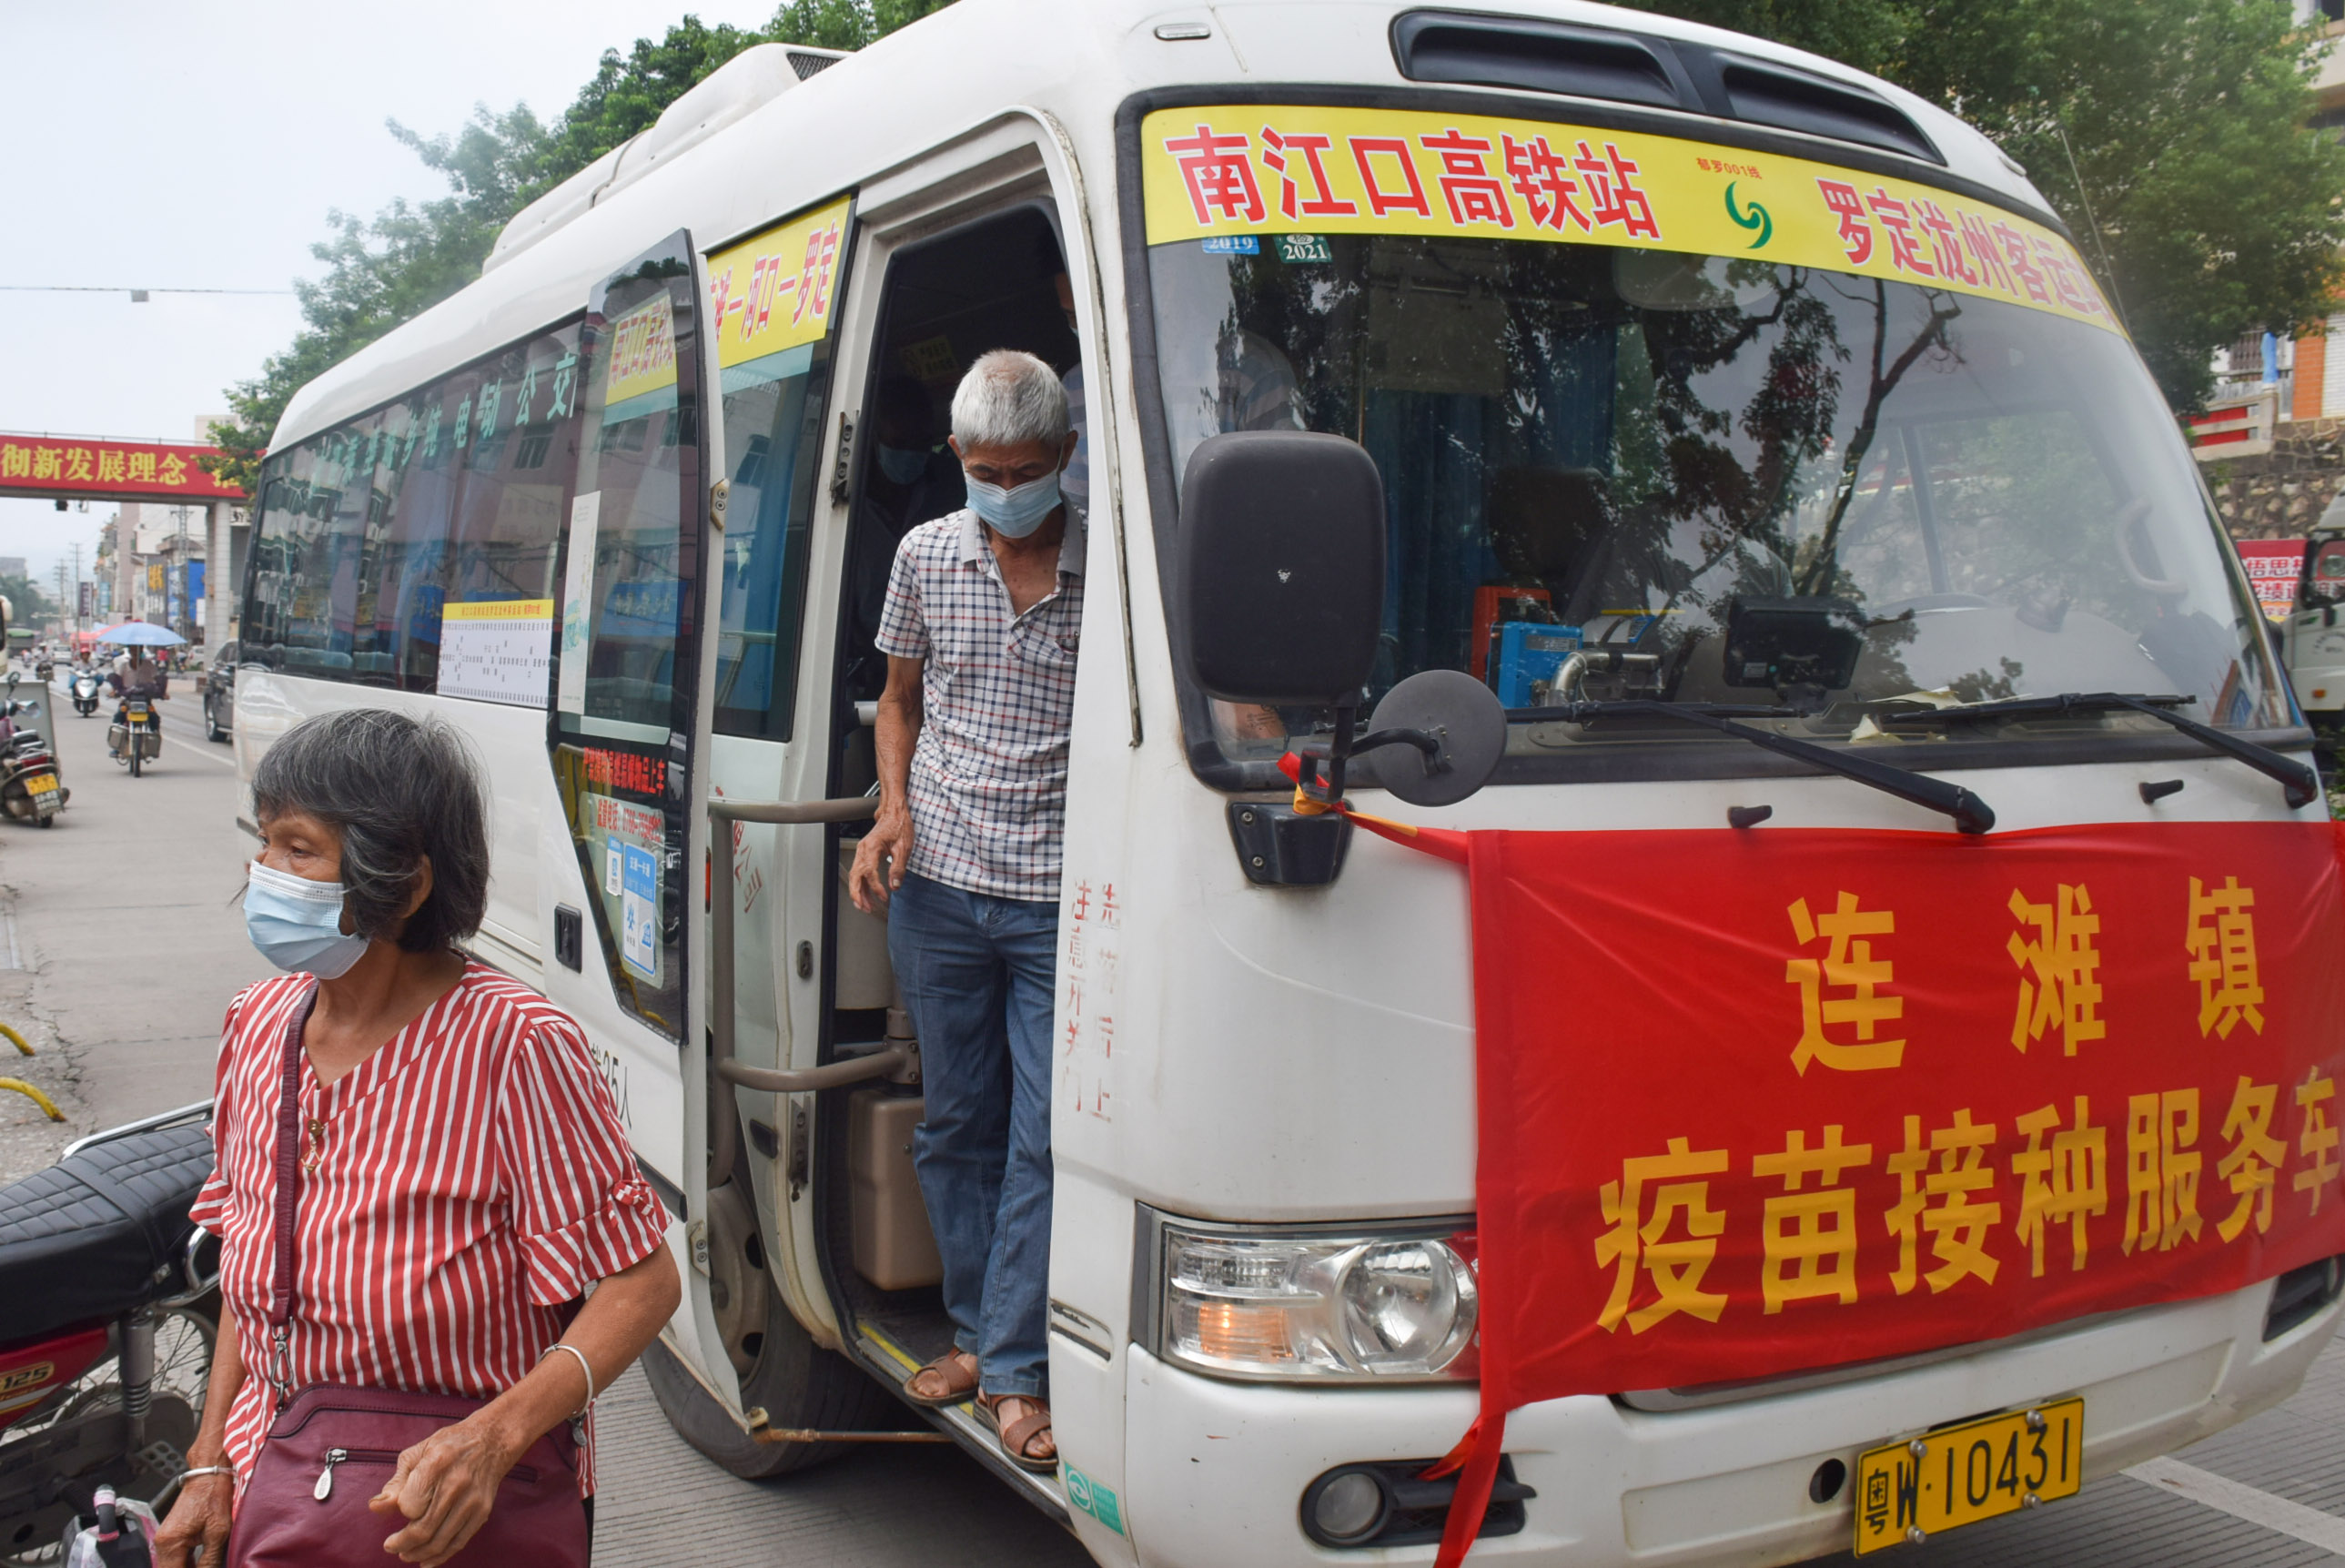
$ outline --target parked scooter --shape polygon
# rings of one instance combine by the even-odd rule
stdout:
[[[37,728],[18,725],[17,719],[39,714],[38,700],[15,697],[18,677],[12,673],[7,683],[8,698],[0,704],[0,811],[15,819],[34,820],[43,829],[50,826],[71,793],[60,785],[59,769],[46,737]]]
[[[94,1135],[71,1145],[58,1164],[0,1191],[0,1564],[54,1560],[59,1542],[92,1516],[101,1486],[166,1507],[198,1430],[210,1365],[218,1309],[217,1242],[189,1223],[188,1209],[214,1159],[206,1102]]]
[[[84,668],[73,672],[70,684],[70,693],[76,711],[84,718],[94,715],[97,708],[102,688],[101,679],[95,670]]]

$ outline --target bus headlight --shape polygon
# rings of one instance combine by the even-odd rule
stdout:
[[[1299,1236],[1258,1230],[1195,1229],[1166,1220],[1161,1226],[1160,1350],[1169,1359],[1219,1375],[1289,1380],[1375,1380],[1440,1377],[1473,1338],[1478,1308],[1474,1268],[1448,1241],[1437,1237],[1395,1235]]]

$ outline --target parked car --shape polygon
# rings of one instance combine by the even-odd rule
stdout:
[[[223,645],[218,656],[197,678],[201,696],[207,738],[218,743],[231,738],[234,713],[234,684],[239,655],[239,645],[232,640]]]

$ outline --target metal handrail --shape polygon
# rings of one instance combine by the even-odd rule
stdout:
[[[739,1141],[736,1086],[776,1094],[815,1092],[898,1074],[909,1064],[910,1054],[898,1048],[799,1071],[761,1069],[744,1065],[735,1060],[735,938],[728,824],[808,825],[859,821],[876,816],[878,799],[869,796],[838,799],[756,802],[711,799],[712,849],[720,845],[727,850],[728,870],[726,897],[711,897],[711,980],[709,1072],[712,1123],[707,1187],[712,1191],[730,1180]]]

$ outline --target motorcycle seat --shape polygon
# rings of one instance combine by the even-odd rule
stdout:
[[[214,1163],[208,1127],[199,1124],[158,1128],[98,1143],[0,1191],[0,1342],[27,1339],[74,1324],[117,1316],[172,1289],[192,1227],[188,1211]]]

